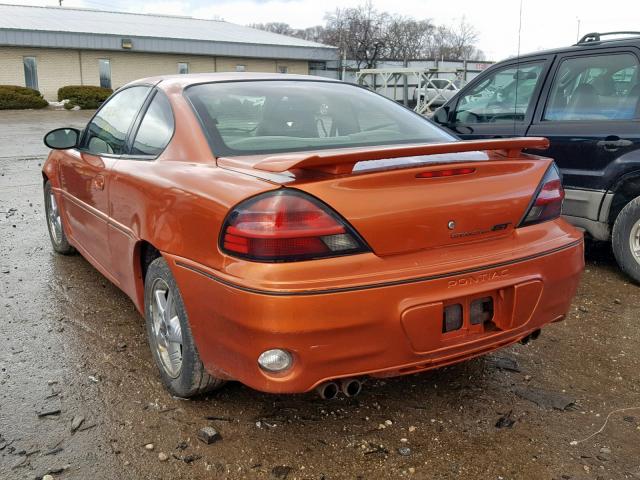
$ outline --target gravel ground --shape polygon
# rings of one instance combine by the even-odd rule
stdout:
[[[638,343],[640,339],[638,289],[618,271],[607,244],[589,247],[585,277],[566,321],[547,327],[538,340],[438,371],[383,381],[368,381],[360,397],[325,402],[313,395],[280,396],[261,394],[238,384],[231,384],[215,395],[189,402],[170,397],[162,387],[145,339],[144,322],[127,298],[79,256],[59,257],[51,251],[44,220],[40,168],[47,152],[41,141],[43,133],[57,126],[82,126],[89,117],[89,112],[0,112],[0,479],[36,479],[48,473],[58,479],[230,478],[335,479],[419,478],[424,479],[610,479],[640,478],[640,400]],[[223,438],[208,446],[196,439],[199,429],[212,425]]]

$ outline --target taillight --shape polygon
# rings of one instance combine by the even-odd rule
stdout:
[[[536,193],[536,196],[527,213],[519,226],[524,226],[531,225],[554,219],[560,216],[565,193],[561,183],[561,179],[555,164],[552,164],[546,173]]]
[[[369,249],[355,231],[336,213],[316,199],[296,190],[281,189],[254,197],[236,206],[228,215],[223,227],[220,242],[221,249],[234,256],[261,261],[292,261],[359,253]]]

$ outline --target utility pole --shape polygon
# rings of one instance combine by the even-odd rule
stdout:
[[[577,34],[576,41],[579,41],[580,39],[580,18],[578,17],[576,17],[577,23]]]
[[[59,5],[61,8],[62,4],[62,1],[64,0],[57,0],[59,1]]]

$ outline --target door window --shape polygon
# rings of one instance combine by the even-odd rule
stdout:
[[[87,127],[83,141],[82,147],[90,153],[98,155],[105,154],[113,154],[118,155],[124,153],[127,133],[150,90],[149,86],[137,86],[123,90],[112,97],[97,113]]]
[[[637,56],[630,54],[606,54],[569,58],[562,61],[556,74],[543,120],[562,121],[610,120],[631,119],[639,114],[640,86]]]
[[[178,74],[188,74],[189,72],[189,65],[188,63],[180,62],[178,64]]]
[[[467,124],[474,123],[523,122],[532,107],[532,99],[533,93],[540,80],[541,73],[543,69],[543,62],[536,62],[507,67],[492,73],[460,97],[456,111],[455,118],[456,122]]]
[[[100,86],[104,88],[111,88],[111,78],[110,59],[99,59],[99,74]]]
[[[25,86],[37,90],[38,88],[37,65],[35,57],[23,57],[23,62],[25,78]]]
[[[134,155],[146,155],[155,156],[159,155],[169,142],[173,134],[174,128],[174,119],[171,107],[168,100],[164,94],[158,92],[153,99],[143,119],[137,132],[131,153]]]

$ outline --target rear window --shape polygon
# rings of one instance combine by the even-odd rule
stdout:
[[[193,105],[208,136],[215,154],[221,156],[227,156],[300,151],[316,149],[413,143],[435,143],[453,141],[454,137],[420,116],[394,102],[362,88],[337,82],[295,81],[236,81],[195,85],[186,89],[186,95]]]

